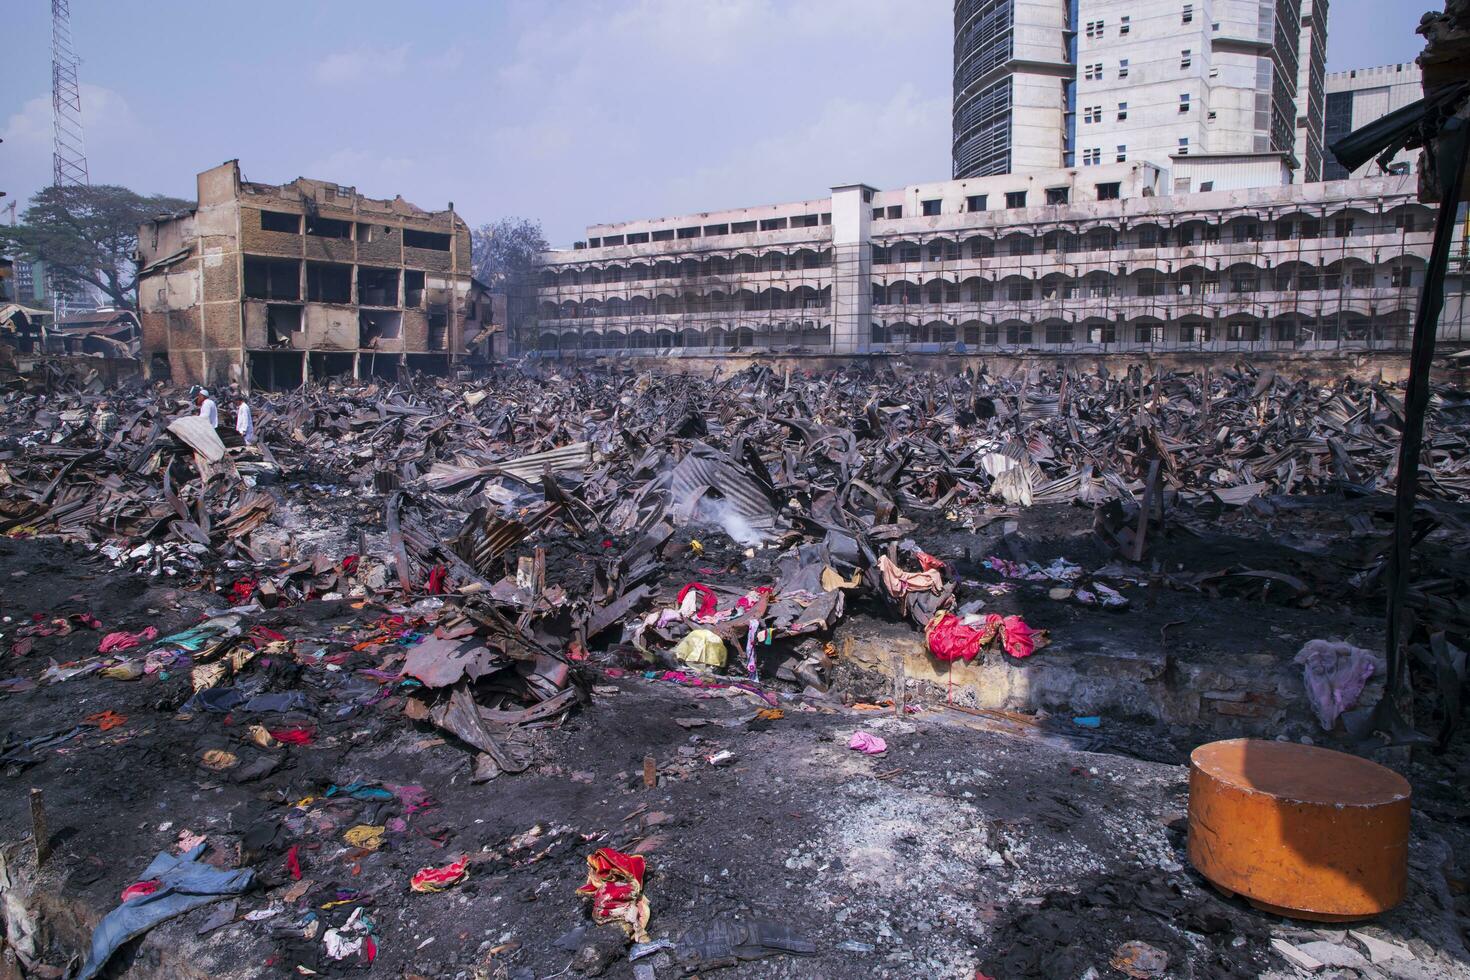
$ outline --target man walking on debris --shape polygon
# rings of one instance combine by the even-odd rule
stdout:
[[[255,433],[252,410],[245,396],[236,388],[232,389],[237,402],[236,431],[240,434],[246,445],[253,445],[255,441]]]

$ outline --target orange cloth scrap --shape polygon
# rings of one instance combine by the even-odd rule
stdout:
[[[646,864],[643,856],[629,855],[610,848],[600,848],[587,858],[589,869],[586,883],[577,890],[577,894],[591,897],[593,921],[599,924],[617,922],[637,943],[650,941],[646,929],[650,916],[650,905],[643,891]]]
[[[96,726],[100,731],[106,731],[125,724],[127,720],[126,716],[117,713],[111,710],[101,712],[88,716],[83,720],[89,724]]]

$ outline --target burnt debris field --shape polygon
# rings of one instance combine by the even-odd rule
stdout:
[[[1209,373],[938,375],[894,369],[805,375],[760,368],[712,378],[562,371],[216,394],[224,426],[208,425],[181,390],[38,383],[0,395],[0,883],[4,892],[2,977],[150,976],[627,977],[1470,977],[1470,817],[1461,716],[1470,615],[1470,397],[1440,385],[1429,407],[1407,601],[1409,671],[1402,691],[1386,691],[1383,615],[1403,389],[1382,382],[1292,380],[1244,363]],[[1262,911],[1210,887],[1186,854],[1189,751],[1236,735],[1329,746],[1379,760],[1414,788],[1406,900],[1364,923],[1311,923]],[[1371,709],[1391,695],[1423,736],[1412,750],[1376,736]],[[230,426],[242,397],[254,411],[250,439]]]

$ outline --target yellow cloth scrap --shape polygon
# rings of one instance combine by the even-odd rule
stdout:
[[[860,587],[862,580],[862,574],[860,570],[855,571],[850,579],[843,578],[841,574],[829,566],[824,568],[821,574],[820,584],[823,591],[828,592],[841,588],[850,589]]]
[[[719,668],[725,666],[727,655],[724,642],[717,634],[705,629],[695,629],[683,638],[673,649],[674,656],[681,662]]]
[[[238,764],[238,757],[233,753],[222,749],[211,749],[204,752],[200,764],[213,771],[222,771],[232,768]]]
[[[360,824],[348,829],[344,834],[344,839],[352,846],[372,851],[378,850],[384,844],[385,825],[366,825]]]
[[[249,727],[248,732],[252,742],[262,748],[273,748],[279,744],[276,740],[263,725],[256,724]]]
[[[190,674],[193,691],[198,691],[216,686],[250,662],[256,655],[257,651],[251,646],[245,645],[232,648],[227,656],[213,662],[200,664],[193,667]],[[196,661],[211,655],[219,648],[217,646],[196,657]]]
[[[144,673],[143,664],[134,660],[127,660],[100,671],[101,676],[109,679],[125,681],[138,680]]]

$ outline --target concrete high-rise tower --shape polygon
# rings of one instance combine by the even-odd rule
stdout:
[[[1287,182],[1296,170],[1312,176],[1319,172],[1326,0],[955,0],[955,33],[953,172],[957,178],[1142,160],[1168,170],[1179,190]]]
[[[953,88],[953,174],[958,178],[1055,168],[1070,162],[1070,101],[1075,82],[1075,24],[1071,18],[1078,0],[978,0],[956,0]]]

